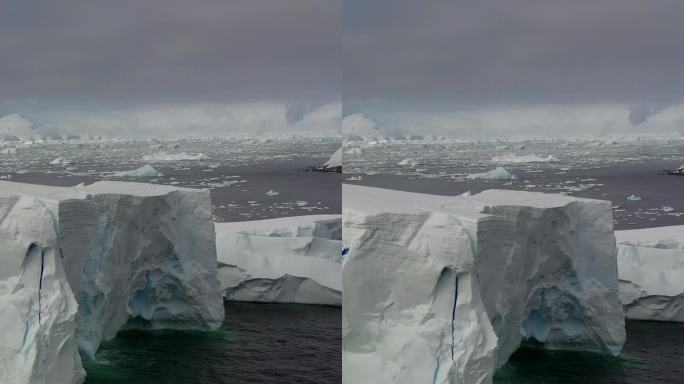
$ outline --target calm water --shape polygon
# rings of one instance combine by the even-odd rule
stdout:
[[[593,353],[571,352],[554,352],[526,349],[517,351],[505,366],[498,371],[495,377],[495,384],[573,384],[577,383],[592,384],[673,384],[684,383],[684,323],[667,323],[628,321],[626,325],[627,333],[627,340],[621,357],[609,357]]]
[[[97,361],[85,364],[88,376],[85,384],[163,384],[282,383],[340,384],[341,380],[341,309],[336,307],[277,304],[226,303],[227,317],[221,329],[215,332],[163,331],[147,332],[129,331],[121,332],[114,340],[104,343],[96,355]]]
[[[532,172],[516,171],[520,179],[512,184],[502,181],[486,181],[478,180],[456,181],[449,179],[402,175],[379,174],[363,175],[361,181],[346,180],[346,183],[401,190],[412,192],[445,195],[457,195],[468,191],[475,193],[488,189],[507,189],[556,193],[563,192],[573,196],[609,200],[613,201],[614,209],[615,229],[619,230],[684,224],[684,177],[657,175],[660,169],[672,169],[680,165],[683,160],[667,161],[660,160],[641,163],[622,163],[587,169],[573,169],[561,172],[551,169],[539,169]],[[583,186],[576,191],[569,191],[561,189],[566,185]],[[457,170],[464,173],[482,171],[471,167]],[[642,197],[640,201],[630,201],[625,198],[631,195]],[[350,175],[344,174],[348,180]]]

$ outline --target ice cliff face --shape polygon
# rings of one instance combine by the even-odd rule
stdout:
[[[620,231],[615,232],[618,243],[618,262],[620,285],[620,297],[624,306],[625,314],[628,319],[663,321],[684,321],[684,226],[665,227]]]
[[[224,314],[222,297],[219,288],[213,225],[211,221],[209,192],[133,183],[103,182],[84,187],[60,188],[1,182],[0,189],[6,197],[0,205],[0,211],[12,209],[12,201],[31,201],[32,205],[14,215],[1,214],[0,238],[20,239],[18,248],[7,256],[2,249],[2,261],[17,259],[22,253],[27,260],[33,260],[39,246],[55,284],[59,281],[60,289],[51,289],[50,294],[65,304],[42,308],[48,317],[60,315],[65,323],[57,336],[67,338],[69,344],[49,337],[44,345],[35,340],[26,346],[32,353],[63,356],[57,349],[71,348],[70,355],[75,353],[75,344],[85,357],[93,357],[101,341],[114,337],[121,328],[155,329],[162,328],[210,330],[221,326]],[[13,290],[8,300],[26,296],[33,297],[33,286],[25,284]],[[23,365],[23,369],[32,374],[46,375],[46,370],[38,366]],[[80,361],[71,364],[72,376],[77,377],[81,371]],[[28,275],[29,263],[16,268],[19,276]],[[10,315],[9,307],[0,311],[0,319]],[[2,283],[11,283],[11,279],[3,276]],[[40,240],[52,232],[50,241]],[[71,383],[52,379],[51,383]],[[62,370],[69,365],[55,364]],[[41,221],[25,218],[39,216]],[[50,225],[40,224],[49,219]]]
[[[343,191],[345,198],[343,221],[344,238],[351,248],[343,269],[343,382],[348,383],[390,382],[395,383],[490,383],[495,369],[503,364],[521,344],[551,349],[576,349],[618,354],[624,341],[624,319],[618,293],[611,206],[609,202],[535,193],[508,191],[488,191],[472,196],[442,197],[345,185]]]
[[[0,348],[0,383],[35,384],[64,383],[68,384],[80,382],[85,375],[77,350],[75,337],[77,304],[61,265],[56,228],[57,223],[51,211],[41,200],[27,196],[8,195],[4,190],[0,190],[0,284]]]
[[[341,217],[334,215],[314,215],[247,222],[225,223],[215,223],[221,287],[227,300],[241,301],[341,305],[341,272],[342,268]]]

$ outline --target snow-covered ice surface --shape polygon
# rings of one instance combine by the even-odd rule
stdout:
[[[640,320],[673,321],[684,321],[684,225],[633,230],[617,231],[616,238],[618,245],[618,263],[620,283],[620,296],[625,309],[626,318]]]
[[[340,137],[297,137],[247,138],[249,137],[174,140],[140,139],[113,139],[43,140],[0,142],[0,179],[48,185],[68,186],[105,180],[138,181],[184,187],[211,189],[213,210],[216,221],[242,221],[311,214],[337,214],[341,213],[340,192],[341,175],[332,173],[306,172],[307,168],[320,166],[340,148]],[[278,196],[264,195],[269,190],[280,192]],[[63,160],[58,164],[50,164],[57,158]]]
[[[15,345],[27,350],[31,358],[41,357],[35,364],[22,364],[23,374],[51,377],[46,381],[26,381],[32,383],[72,383],[71,379],[56,382],[49,374],[54,371],[58,378],[82,375],[82,370],[74,355],[76,344],[83,355],[93,357],[101,341],[113,338],[120,329],[186,329],[209,330],[220,326],[225,314],[218,280],[214,231],[211,219],[209,191],[136,183],[104,182],[70,188],[6,182],[0,182],[2,222],[0,237],[3,247],[11,248],[7,274],[1,281],[11,289],[0,313],[0,319],[7,320],[17,315],[7,303],[27,304],[18,314],[24,313],[22,343],[2,344],[0,355],[14,351]],[[55,359],[70,360],[56,363]]]
[[[341,217],[337,215],[313,215],[247,222],[227,223],[215,223],[221,287],[227,300],[241,301],[341,305],[341,274],[342,266]]]
[[[625,340],[623,311],[619,299],[611,207],[609,202],[546,194],[493,190],[470,196],[437,196],[344,185],[343,231],[345,241],[351,247],[343,269],[343,382],[354,383],[392,382],[397,383],[490,383],[494,372],[521,344],[550,349],[573,349],[618,354]]]
[[[479,141],[427,138],[420,140],[384,140],[350,141],[344,143],[344,160],[346,179],[362,185],[444,195],[457,195],[469,190],[474,192],[494,188],[558,193],[613,201],[616,228],[622,229],[684,224],[684,207],[680,197],[684,192],[684,177],[656,175],[662,169],[676,169],[684,158],[684,137],[661,138],[651,137],[618,137],[614,138],[591,138],[508,141],[501,140]],[[475,179],[467,175],[489,172],[498,167],[503,167],[516,176],[517,180]],[[641,201],[626,200],[629,195],[641,196]]]

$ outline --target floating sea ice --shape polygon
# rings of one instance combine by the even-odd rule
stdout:
[[[152,177],[160,177],[164,175],[150,165],[144,165],[144,166],[134,170],[117,172],[118,173],[114,173],[114,176],[121,177],[133,177],[137,178]]]
[[[493,170],[487,172],[479,173],[471,173],[466,176],[470,180],[478,179],[485,180],[513,180],[518,178],[503,167],[498,167]]]
[[[280,194],[279,192],[272,190],[268,190],[270,191],[265,192],[265,195],[273,197],[275,196],[279,196]]]
[[[398,165],[407,166],[412,167],[417,165],[418,164],[417,161],[411,158],[407,158],[398,163]]]
[[[626,200],[633,201],[640,201],[643,199],[639,196],[633,195],[631,195],[627,197]]]
[[[51,165],[57,165],[63,167],[67,166],[69,163],[69,161],[63,158],[59,157],[50,162]]]
[[[361,176],[353,176],[346,179],[348,181],[361,181],[363,180]]]
[[[663,212],[670,212],[674,211],[674,208],[670,206],[665,206],[661,207],[661,209]]]
[[[523,163],[546,162],[555,162],[559,161],[559,159],[551,155],[544,157],[539,156],[535,154],[527,155],[520,155],[520,156],[510,153],[506,154],[492,157],[491,160],[498,163]]]
[[[205,160],[209,157],[201,153],[195,154],[188,154],[184,152],[173,154],[168,154],[164,152],[160,152],[155,154],[147,155],[143,156],[143,160],[148,161],[155,161],[159,162],[172,161],[195,160]]]

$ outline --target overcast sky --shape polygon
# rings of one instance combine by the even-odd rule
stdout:
[[[620,121],[638,125],[651,115],[683,100],[684,92],[684,0],[580,0],[576,1],[530,0],[435,0],[425,1],[400,0],[344,0],[343,16],[344,115],[364,112],[378,119],[396,112],[404,115],[412,111],[433,116],[443,112],[459,111],[474,116],[516,107],[528,110],[544,105],[570,113],[599,105],[614,109],[621,105]]]
[[[113,1],[91,0],[4,0],[0,6],[0,115],[19,111],[35,115],[36,119],[50,120],[66,114],[72,117],[79,112],[92,119],[100,111],[124,111],[133,109],[138,113],[148,107],[161,110],[178,106],[204,106],[208,109],[230,110],[229,105],[267,105],[281,112],[284,104],[292,109],[287,117],[292,123],[319,105],[339,102],[341,95],[341,58],[340,53],[341,1],[315,0],[123,0]]]

